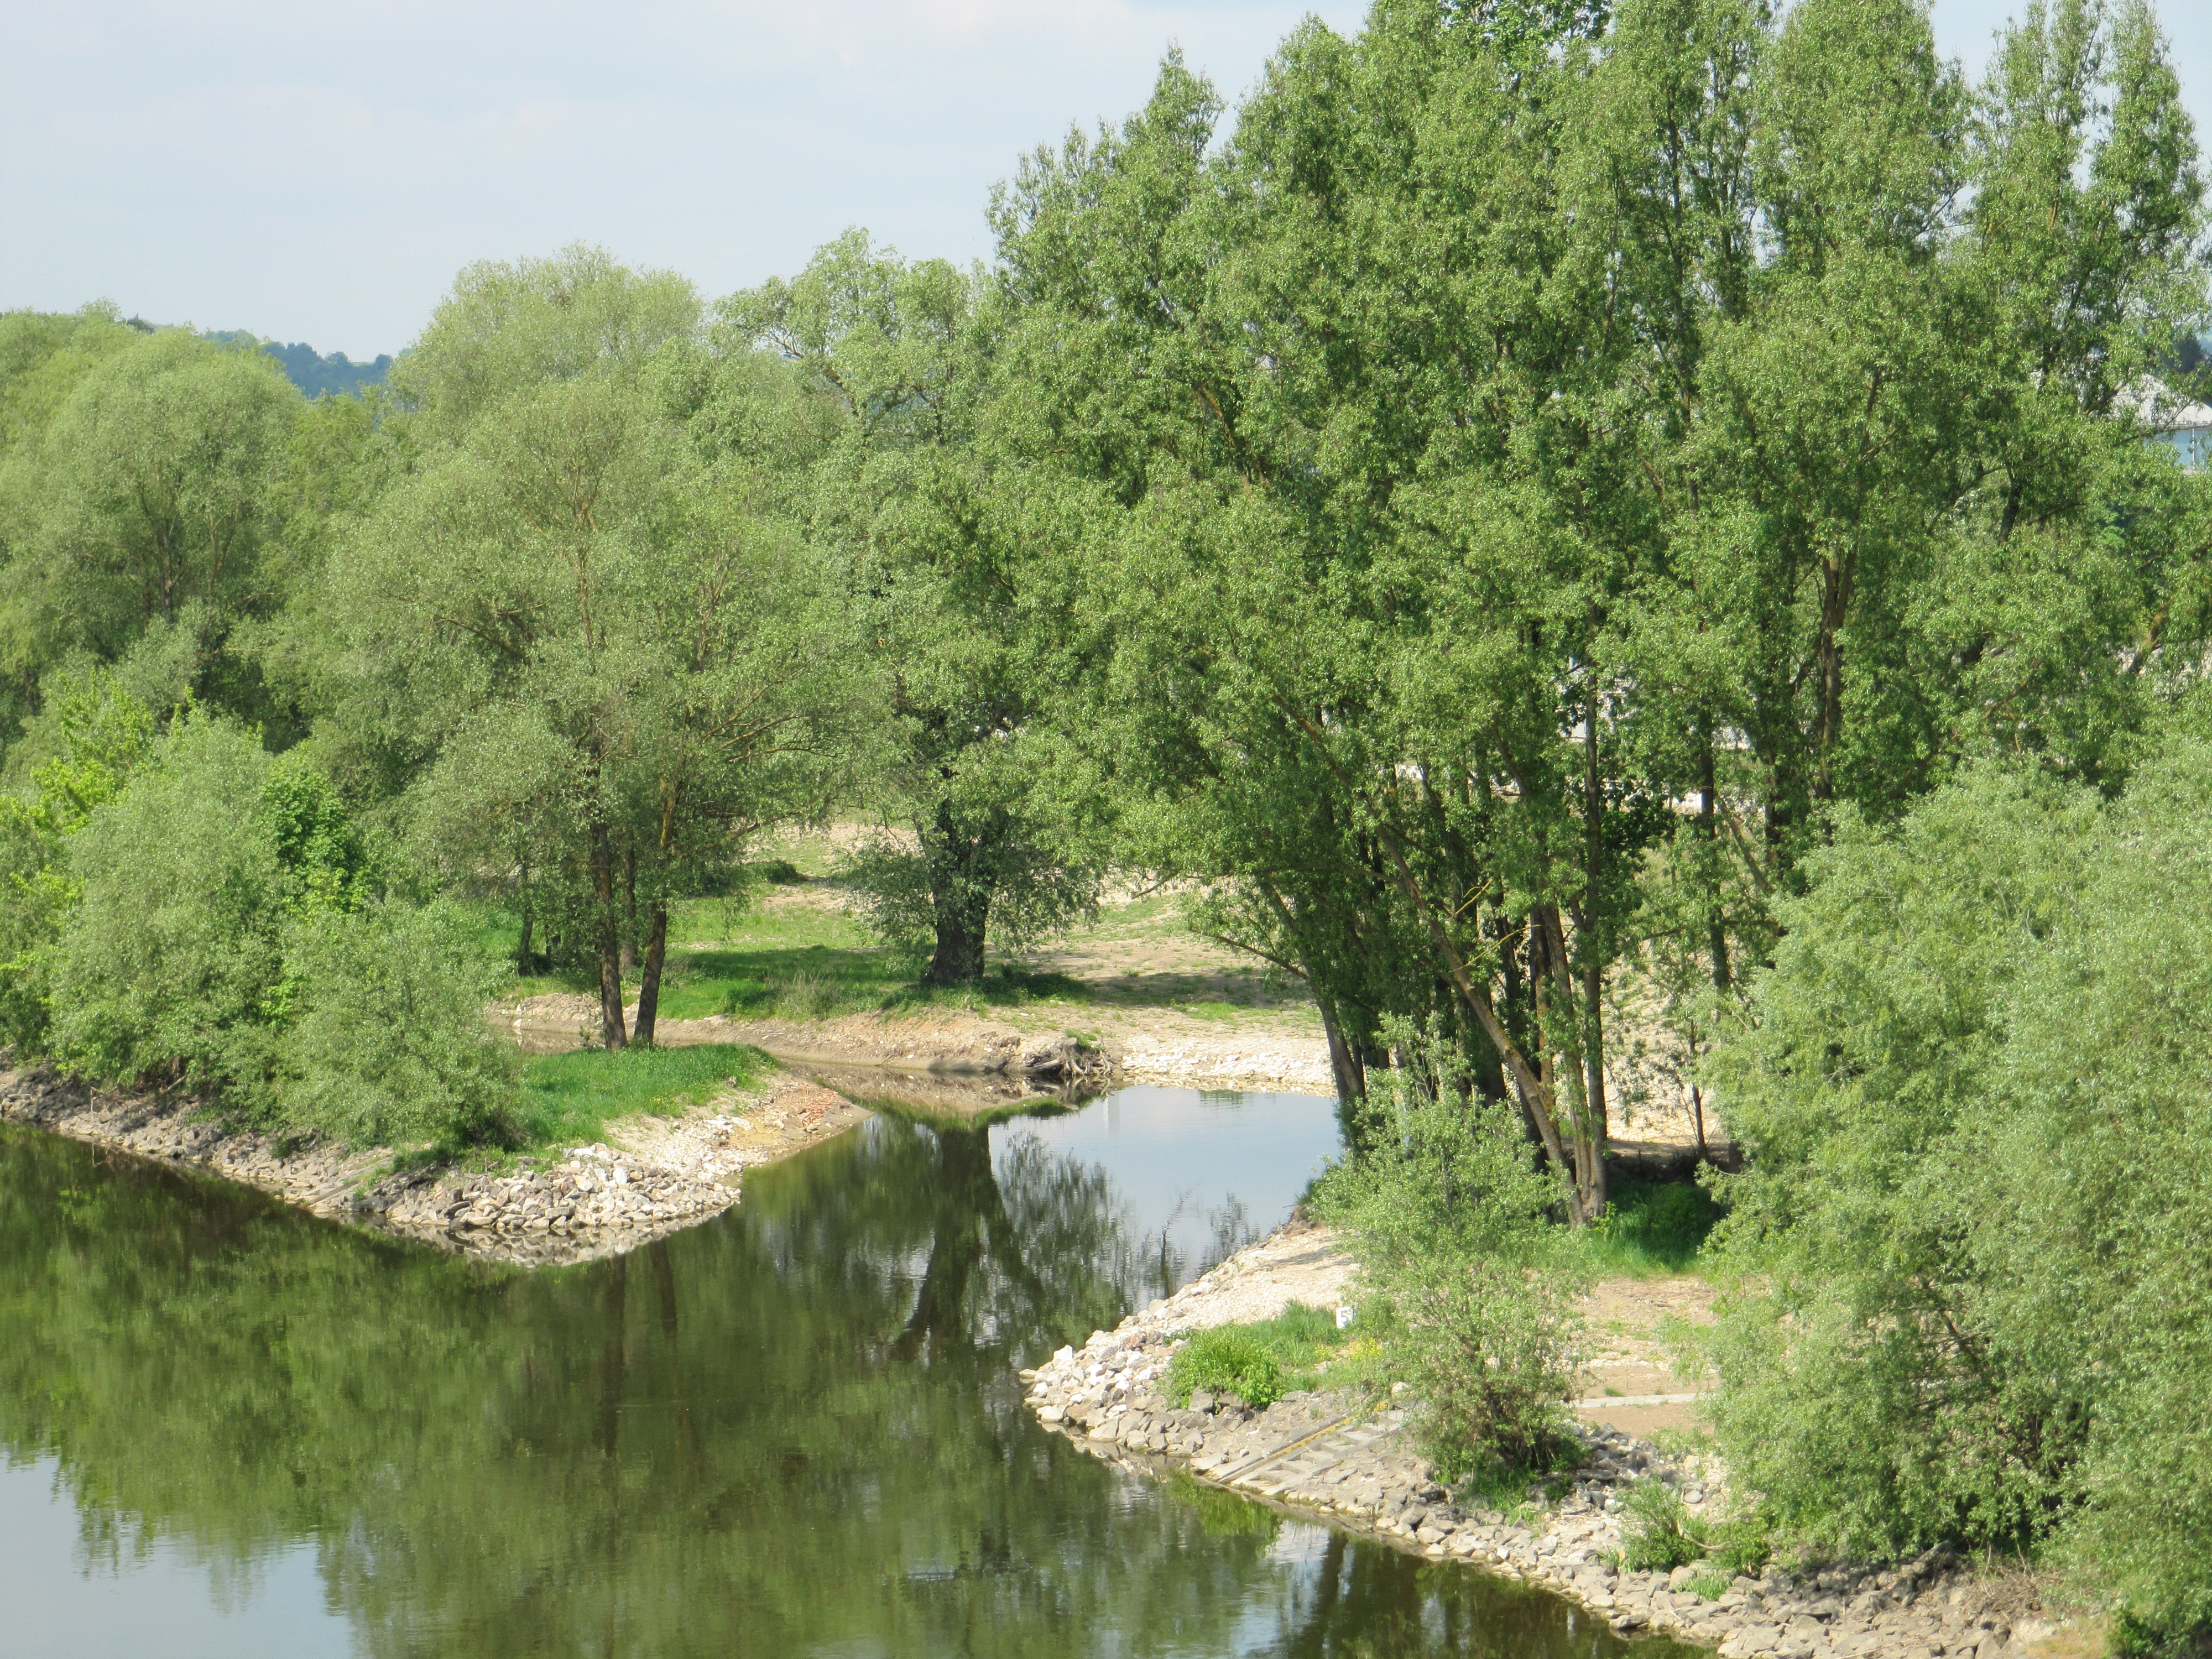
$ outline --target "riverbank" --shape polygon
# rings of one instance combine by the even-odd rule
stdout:
[[[526,1265],[557,1265],[618,1254],[714,1216],[738,1200],[741,1173],[842,1133],[870,1115],[830,1090],[781,1073],[754,1091],[733,1091],[674,1118],[635,1117],[608,1123],[604,1139],[494,1171],[409,1164],[388,1147],[349,1152],[323,1145],[296,1146],[207,1115],[201,1102],[162,1093],[96,1090],[38,1068],[0,1072],[0,1118],[117,1152],[209,1173],[255,1188],[325,1218],[369,1228],[475,1258]]]
[[[864,1012],[810,1020],[720,1016],[657,1021],[654,1041],[665,1046],[739,1042],[759,1048],[791,1066],[862,1070],[939,1079],[973,1079],[982,1085],[953,1092],[991,1099],[993,1082],[1041,1091],[1149,1085],[1333,1095],[1326,1045],[1318,1035],[1223,1027],[1169,1009],[1085,1010],[1081,1032],[1019,1013],[926,1009],[896,1013]],[[546,993],[512,1004],[501,1014],[525,1047],[573,1047],[597,1042],[599,1018],[598,1000],[576,993]]]
[[[1200,1394],[1178,1410],[1162,1395],[1167,1363],[1188,1332],[1272,1317],[1294,1299],[1324,1307],[1351,1291],[1355,1267],[1327,1230],[1295,1221],[1165,1299],[1022,1376],[1036,1419],[1095,1455],[1154,1476],[1175,1473],[1424,1555],[1542,1584],[1598,1614],[1620,1633],[1653,1632],[1717,1649],[1724,1659],[2045,1659],[2065,1637],[2025,1574],[1978,1575],[1942,1551],[1888,1566],[1735,1578],[1712,1601],[1687,1588],[1694,1571],[1626,1572],[1607,1559],[1620,1548],[1626,1489],[1652,1479],[1673,1487],[1691,1513],[1717,1516],[1725,1505],[1726,1471],[1711,1456],[1678,1456],[1600,1420],[1582,1425],[1589,1456],[1569,1490],[1547,1507],[1504,1511],[1462,1508],[1437,1481],[1410,1436],[1413,1402],[1320,1392],[1292,1393],[1261,1412]]]

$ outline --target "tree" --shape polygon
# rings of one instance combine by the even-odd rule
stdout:
[[[882,838],[852,868],[886,938],[927,950],[927,982],[970,982],[984,973],[987,939],[1014,948],[1093,903],[1098,873],[1069,802],[1082,793],[1045,721],[1059,595],[1040,571],[1039,544],[1053,544],[1054,497],[1034,498],[991,451],[976,422],[988,391],[990,326],[975,281],[942,261],[907,262],[854,231],[822,250],[799,278],[730,297],[720,307],[722,336],[736,349],[768,351],[796,365],[833,421],[806,507],[811,538],[834,557],[886,689],[890,815],[905,819],[913,839]]]
[[[355,659],[368,669],[352,696],[394,708],[427,765],[415,787],[426,827],[443,828],[447,860],[462,866],[494,856],[525,893],[538,871],[566,869],[581,883],[607,1047],[626,1042],[623,983],[628,951],[644,944],[638,1035],[651,1040],[666,936],[666,902],[685,875],[732,856],[745,831],[806,805],[843,716],[841,674],[814,577],[757,477],[757,459],[714,420],[691,433],[684,422],[715,400],[690,290],[659,275],[632,273],[586,250],[550,262],[470,270],[398,378],[424,445],[411,475],[383,497],[355,539],[336,600]]]
[[[176,329],[138,337],[82,373],[34,440],[20,441],[0,471],[9,556],[0,582],[9,672],[29,680],[74,647],[112,661],[149,625],[162,624],[200,635],[203,676],[210,676],[231,623],[274,605],[261,554],[278,529],[275,487],[301,401],[276,364],[256,353],[224,349]]]

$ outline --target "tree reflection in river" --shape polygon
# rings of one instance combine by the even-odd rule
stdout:
[[[620,1260],[533,1273],[486,1268],[312,1221],[254,1196],[22,1131],[0,1129],[0,1443],[12,1460],[52,1455],[76,1502],[86,1567],[109,1573],[155,1538],[175,1540],[249,1595],[253,1564],[274,1547],[306,1541],[361,1650],[375,1655],[1074,1655],[1612,1652],[1603,1632],[1569,1632],[1557,1605],[1325,1534],[1214,1493],[1203,1503],[1115,1471],[1033,1425],[1021,1408],[1013,1367],[1121,1314],[1146,1251],[1103,1173],[1013,1145],[994,1170],[984,1131],[939,1132],[884,1120],[787,1164],[752,1175],[738,1210]]]

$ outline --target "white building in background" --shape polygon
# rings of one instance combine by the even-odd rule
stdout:
[[[2150,430],[2149,442],[2166,444],[2175,451],[2185,470],[2197,471],[2212,465],[2212,406],[2181,398],[2162,382],[2148,377],[2130,387],[2117,401],[2120,406],[2136,416]]]

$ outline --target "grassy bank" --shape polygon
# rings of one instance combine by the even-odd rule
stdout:
[[[667,1048],[640,1047],[612,1051],[587,1049],[532,1057],[522,1077],[522,1124],[528,1149],[547,1152],[601,1139],[607,1121],[644,1114],[671,1116],[706,1103],[725,1090],[749,1088],[774,1071],[775,1063],[760,1050],[739,1044],[713,1044]]]

